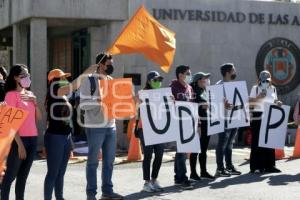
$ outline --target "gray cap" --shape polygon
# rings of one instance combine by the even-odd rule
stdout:
[[[262,82],[267,81],[265,80],[271,81],[271,75],[269,71],[265,70],[261,72],[260,71],[259,80]]]
[[[209,78],[211,74],[209,73],[199,72],[195,74],[194,74],[192,78],[192,82],[191,80],[192,84],[193,82],[197,82],[197,81],[202,79],[205,78]]]

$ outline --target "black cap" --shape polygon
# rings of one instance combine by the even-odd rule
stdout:
[[[163,80],[163,77],[161,76],[160,75],[157,71],[152,71],[148,73],[147,76],[147,80],[150,81],[155,79],[158,80]]]

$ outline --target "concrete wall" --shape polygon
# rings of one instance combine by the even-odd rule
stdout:
[[[3,5],[0,9],[0,29],[1,29],[10,25],[28,18],[34,17],[45,18],[62,18],[85,19],[91,19],[114,20],[123,20],[128,18],[128,0],[83,0],[53,0],[49,1],[39,0],[1,0]]]
[[[181,20],[160,20],[162,24],[166,25],[167,27],[176,32],[177,48],[172,70],[168,74],[164,74],[154,63],[147,61],[141,56],[129,55],[115,58],[117,62],[118,67],[124,68],[124,72],[137,72],[142,73],[144,83],[146,72],[154,69],[162,72],[165,77],[165,87],[175,76],[175,66],[182,64],[186,64],[191,66],[193,72],[204,71],[212,73],[212,84],[222,78],[219,71],[219,66],[223,63],[228,62],[232,62],[236,64],[238,75],[238,80],[247,80],[249,90],[257,78],[255,66],[256,58],[258,52],[261,46],[267,41],[275,37],[283,37],[292,41],[300,48],[300,38],[299,36],[300,26],[282,25],[256,24],[242,23],[243,24],[231,23],[208,22]],[[129,3],[129,12],[131,17],[140,4],[144,4],[151,13],[153,8],[162,8],[167,9],[172,8],[186,10],[192,9],[209,10],[219,10],[227,12],[264,13],[267,15],[270,13],[283,15],[288,14],[291,16],[298,15],[299,18],[300,5],[295,4],[271,2],[251,1],[225,0],[190,0],[186,1],[178,0],[131,0]],[[300,85],[294,91],[279,97],[286,103],[293,106],[298,97],[299,99]]]

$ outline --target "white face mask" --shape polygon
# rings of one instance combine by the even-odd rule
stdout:
[[[206,87],[210,86],[210,79],[206,79],[205,87],[206,85]]]
[[[191,81],[191,76],[190,75],[186,75],[185,79],[185,83],[189,84]]]
[[[269,83],[261,83],[261,86],[263,90],[266,90],[269,85]]]

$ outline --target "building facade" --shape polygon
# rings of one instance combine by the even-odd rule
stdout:
[[[293,106],[299,97],[300,89],[300,36],[300,5],[291,3],[254,1],[228,0],[123,0],[53,0],[49,1],[35,0],[0,0],[0,60],[6,54],[6,63],[23,63],[29,66],[32,77],[32,89],[38,97],[40,106],[42,107],[46,91],[46,81],[47,71],[55,67],[60,67],[64,70],[72,73],[75,78],[88,66],[94,63],[96,52],[105,51],[118,35],[128,20],[138,8],[142,4],[164,25],[176,32],[177,47],[173,67],[168,74],[163,73],[155,64],[146,60],[140,55],[119,55],[114,57],[115,63],[115,77],[132,77],[137,90],[143,86],[145,81],[147,72],[151,70],[158,70],[165,77],[164,86],[168,86],[169,82],[175,78],[175,66],[182,64],[190,65],[193,72],[203,71],[212,73],[212,84],[221,78],[219,67],[222,63],[231,62],[236,66],[239,80],[246,80],[249,90],[256,81],[258,73],[263,69],[270,70],[274,78],[274,82],[277,86],[280,98],[285,104]],[[126,122],[119,121],[118,126],[118,144],[120,148],[126,148]],[[46,122],[38,124],[41,134],[45,130]]]

